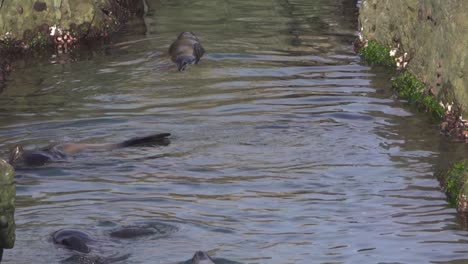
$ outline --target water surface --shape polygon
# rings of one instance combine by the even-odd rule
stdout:
[[[8,148],[19,142],[33,148],[66,141],[92,143],[117,141],[158,132],[172,132],[172,142],[168,147],[119,149],[109,152],[83,153],[45,167],[19,170],[17,178],[17,241],[14,249],[5,251],[3,263],[56,263],[70,256],[70,252],[52,245],[49,240],[51,233],[62,228],[86,229],[99,240],[92,253],[101,256],[131,254],[126,263],[175,263],[189,259],[197,249],[208,251],[214,256],[244,263],[416,263],[468,261],[467,232],[459,229],[454,209],[448,205],[433,174],[440,139],[431,122],[394,99],[388,87],[389,76],[382,70],[369,68],[354,54],[352,45],[356,27],[355,9],[348,1],[332,0],[218,1],[212,0],[176,1],[153,1],[148,2],[149,11],[143,22],[136,23],[111,45],[72,55],[18,62],[6,89],[0,97],[0,130],[1,154],[6,157]],[[196,32],[208,52],[199,64],[180,74],[166,55],[167,48],[180,31]],[[112,227],[153,220],[175,226],[177,231],[167,236],[129,240],[110,239],[108,233]]]

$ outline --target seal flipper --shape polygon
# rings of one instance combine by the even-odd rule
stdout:
[[[150,145],[162,145],[164,146],[169,145],[170,142],[168,138],[171,134],[169,133],[159,133],[161,134],[156,134],[148,136],[142,137],[138,137],[127,140],[122,142],[117,145],[120,147],[128,147]]]

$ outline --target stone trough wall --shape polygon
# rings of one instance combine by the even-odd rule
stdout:
[[[10,48],[8,45],[14,46],[21,42],[21,47],[26,49],[44,46],[51,44],[47,37],[51,32],[51,28],[56,28],[64,32],[71,32],[73,39],[79,40],[83,38],[98,37],[102,37],[118,29],[118,27],[130,17],[136,15],[142,15],[144,11],[144,4],[142,0],[17,0],[13,1],[9,0],[0,0],[0,40],[3,44],[1,48],[4,50]],[[58,31],[54,32],[58,35]]]
[[[374,40],[388,47],[395,47],[399,44],[405,53],[406,51],[409,57],[408,70],[421,80],[434,95],[439,100],[445,103],[453,103],[460,107],[463,117],[468,117],[468,0],[449,0],[445,1],[435,0],[364,0],[361,4],[359,20],[362,33],[368,40]]]
[[[460,213],[463,226],[468,229],[468,144],[468,128],[467,124],[468,108],[468,0],[362,0],[360,4],[359,24],[361,37],[356,46],[363,58],[370,57],[378,60],[378,64],[384,64],[395,66],[405,72],[394,79],[402,79],[401,76],[410,76],[403,86],[418,83],[410,86],[423,87],[412,93],[426,102],[434,100],[436,106],[442,103],[445,107],[440,111],[433,111],[439,113],[445,113],[441,125],[441,132],[455,132],[460,145],[452,145],[448,155],[440,157],[440,164],[436,164],[438,178],[451,203],[455,205]],[[394,50],[403,55],[403,61],[395,63],[394,58],[391,54]],[[447,150],[440,151],[447,154]]]

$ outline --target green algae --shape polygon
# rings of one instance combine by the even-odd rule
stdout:
[[[392,85],[393,89],[397,92],[399,97],[408,101],[409,103],[414,104],[420,108],[432,114],[434,118],[440,120],[444,114],[444,109],[433,95],[428,93],[424,84],[411,73],[407,71],[405,71],[393,78]],[[366,61],[372,65],[384,66],[393,69],[397,69],[395,59],[390,54],[391,49],[381,44],[374,40],[369,40],[367,44],[358,50],[358,52]]]
[[[443,176],[443,188],[447,195],[449,202],[453,205],[457,205],[460,194],[463,192],[465,183],[467,181],[468,169],[468,161],[463,161],[453,163],[449,170]]]
[[[4,160],[0,159],[0,249],[4,248],[9,249],[14,247],[15,239],[16,238],[15,231],[16,228],[14,219],[16,188],[14,180],[15,174],[13,167]]]
[[[419,80],[411,73],[406,71],[393,79],[392,84],[393,89],[398,93],[399,97],[408,101],[408,102],[416,105],[420,108],[426,111],[431,113],[436,119],[441,119],[443,116],[445,111],[443,107],[440,105],[435,97],[427,92],[424,84]]]
[[[390,48],[380,44],[373,40],[369,40],[366,46],[362,47],[358,52],[367,62],[373,65],[379,65],[394,68],[396,67],[396,63],[394,58],[390,56]]]
[[[36,49],[44,49],[48,47],[49,47],[49,38],[45,33],[39,32],[38,32],[35,37],[31,40],[29,44],[31,48]]]

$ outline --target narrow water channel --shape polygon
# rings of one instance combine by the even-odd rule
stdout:
[[[50,243],[50,233],[63,228],[86,230],[96,238],[92,253],[100,256],[131,255],[123,263],[176,263],[189,259],[196,250],[206,250],[213,256],[244,263],[457,263],[468,261],[468,232],[459,229],[454,208],[448,205],[433,174],[438,151],[439,137],[431,122],[393,98],[388,85],[389,76],[382,70],[370,68],[354,54],[352,44],[357,26],[355,10],[347,0],[221,0],[150,0],[144,23],[134,23],[114,44],[68,56],[18,62],[6,89],[0,96],[0,155],[7,157],[9,147],[19,143],[33,148],[60,142],[113,142],[157,132],[172,132],[170,146],[119,149],[108,152],[83,153],[40,168],[25,168],[17,171],[16,246],[4,253],[4,263],[58,263],[71,253]],[[180,31],[193,31],[200,37],[207,52],[199,64],[179,74],[166,54],[168,47]],[[107,231],[116,226],[155,221],[176,227],[165,236],[128,240],[110,239]]]

